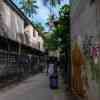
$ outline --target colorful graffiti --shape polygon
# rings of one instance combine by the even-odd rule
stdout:
[[[99,62],[100,58],[100,44],[98,43],[97,42],[95,37],[91,36],[86,36],[83,41],[83,50],[84,54],[86,57],[86,59],[89,63],[91,67],[92,76],[92,80],[96,80],[97,83],[100,83],[100,66],[99,68],[100,64],[100,60]]]
[[[91,48],[91,55],[94,57],[100,56],[100,46],[99,45],[95,45],[97,46]]]

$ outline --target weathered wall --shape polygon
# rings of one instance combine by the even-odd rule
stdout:
[[[87,89],[88,93],[88,96],[89,100],[99,100],[100,92],[100,67],[99,69],[100,65],[100,59],[99,59],[100,57],[96,57],[97,61],[98,60],[96,64],[95,63],[95,57],[94,59],[92,55],[91,57],[91,54],[89,50],[93,47],[95,47],[97,42],[100,43],[100,34],[99,36],[100,28],[100,0],[94,0],[96,1],[92,4],[89,2],[92,0],[80,0],[82,1],[77,4],[77,7],[72,7],[71,16],[71,31],[72,45],[72,49],[76,40],[80,46],[81,50],[84,55],[85,60],[86,64],[85,65],[87,69],[87,73],[89,88]]]
[[[16,12],[12,10],[10,6],[7,5],[4,1],[5,0],[0,0],[0,16],[1,14],[0,19],[0,35],[3,35],[1,36],[7,37],[11,39],[19,42],[32,47],[35,48],[39,49],[39,44],[40,46],[40,48],[43,49],[43,42],[41,38],[40,40],[40,38],[37,31],[34,29],[32,25],[27,25],[24,30],[24,21]]]
[[[26,44],[32,46],[33,36],[33,29],[32,25],[29,25],[25,27],[24,32],[28,38],[27,38],[29,42],[30,43],[26,42]]]
[[[38,38],[38,42],[39,48],[41,51],[44,51],[44,41],[42,37],[40,35]]]
[[[7,36],[8,28],[4,23],[3,20],[3,16],[2,15],[4,11],[3,6],[3,1],[1,0],[0,3],[0,35],[3,36],[7,37],[8,35]]]
[[[29,42],[28,46],[29,45],[33,47],[33,48],[37,48],[38,49],[43,50],[43,41],[42,37],[39,36],[37,31],[34,29],[32,25],[27,25],[29,26],[26,26],[24,31],[28,38]]]
[[[4,0],[0,1],[2,10],[0,10],[0,12],[2,19],[1,19],[4,24],[7,28],[8,29],[8,33],[7,34],[10,39],[16,40],[16,34],[19,33],[23,33],[24,31],[24,22],[22,18],[17,14],[16,13],[16,12],[11,9],[5,2],[2,1]]]

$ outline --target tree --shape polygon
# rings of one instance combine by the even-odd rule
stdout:
[[[64,49],[68,47],[69,46],[68,42],[70,42],[70,9],[69,5],[65,5],[60,9],[59,14],[60,15],[58,20],[54,22],[54,27],[52,31],[52,33],[50,37],[51,37],[51,42],[54,48],[55,47],[57,47],[53,49],[57,49],[61,48],[64,53]]]
[[[33,26],[37,29],[39,33],[42,33],[44,31],[44,27],[43,26],[40,22],[36,23],[33,22]]]
[[[59,15],[60,13],[59,24],[58,23],[57,27],[60,27],[61,30],[59,32],[61,36],[62,42],[61,40],[62,52],[64,53],[65,57],[64,61],[65,60],[64,72],[64,76],[65,82],[69,85],[67,86],[71,87],[71,41],[70,26],[70,6],[68,5],[64,5],[60,10]]]
[[[32,15],[37,13],[38,6],[36,5],[36,1],[34,0],[22,0],[20,1],[21,7],[21,8],[28,17],[32,17],[34,16]]]
[[[70,44],[71,40],[70,42],[70,35],[71,37],[70,32],[70,7],[69,5],[65,5],[60,9],[59,14],[60,15],[57,22],[56,20],[54,23],[54,28],[53,28],[51,36],[47,39],[47,45],[49,50],[54,50],[54,51],[58,50],[62,50],[61,51],[64,56],[63,57],[62,63],[64,64],[63,72],[64,70],[64,76],[65,82],[67,82],[70,87],[70,77],[71,67],[70,67],[71,65],[70,64],[71,62],[70,53],[71,55],[70,50],[71,49]]]
[[[55,9],[57,5],[61,4],[61,0],[43,0],[44,5],[48,7],[50,11],[50,16],[51,18],[49,23],[53,23],[53,19],[54,20],[56,15],[55,14],[54,8]]]

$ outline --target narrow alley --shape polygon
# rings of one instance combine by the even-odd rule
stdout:
[[[23,81],[23,82],[18,85],[10,87],[7,88],[0,92],[0,100],[67,100],[65,97],[64,93],[62,89],[52,90],[49,88],[49,84],[48,77],[47,78],[46,74],[42,73],[44,74],[39,74],[29,78],[28,79]]]
[[[0,100],[100,100],[100,0],[0,0]]]

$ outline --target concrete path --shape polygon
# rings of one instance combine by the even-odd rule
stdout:
[[[63,92],[62,89],[55,90],[51,90],[49,87],[49,82],[47,77],[46,74],[39,74],[37,75],[32,77],[24,81],[20,84],[15,87],[15,85],[13,88],[9,88],[4,91],[0,92],[0,100],[66,100]]]

